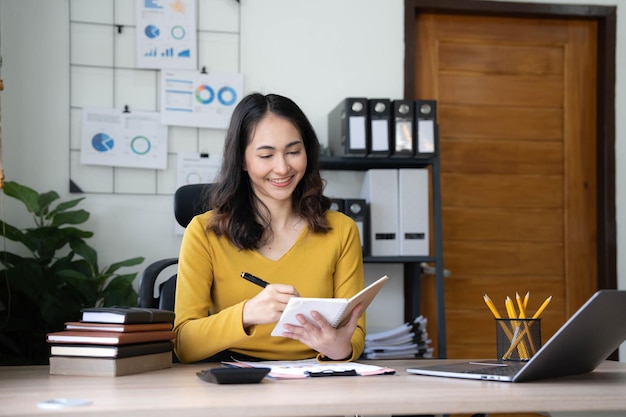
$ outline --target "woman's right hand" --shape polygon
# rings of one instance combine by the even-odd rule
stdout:
[[[269,284],[258,294],[244,303],[242,323],[245,329],[253,325],[273,323],[278,321],[290,298],[295,297],[299,297],[299,293],[292,285],[280,284]]]

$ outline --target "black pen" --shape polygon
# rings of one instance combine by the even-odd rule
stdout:
[[[241,277],[263,288],[265,288],[269,283],[260,278],[257,277],[246,272],[241,272]]]

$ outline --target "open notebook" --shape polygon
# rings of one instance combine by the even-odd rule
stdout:
[[[523,382],[585,373],[593,370],[611,354],[626,338],[626,290],[600,290],[595,293],[540,349],[528,362],[517,362],[507,361],[500,363],[494,361],[477,361],[413,367],[407,369],[407,373],[423,375],[514,382]]]
[[[296,318],[296,314],[301,314],[311,320],[311,311],[318,311],[334,327],[339,327],[348,317],[354,308],[359,304],[363,306],[363,313],[373,300],[389,277],[384,275],[376,281],[365,288],[351,298],[318,298],[292,297],[289,301],[279,320],[271,333],[272,336],[281,336],[285,331],[284,324],[300,325]]]

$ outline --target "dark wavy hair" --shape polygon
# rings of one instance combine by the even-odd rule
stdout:
[[[225,140],[221,171],[209,195],[208,204],[213,210],[213,215],[207,225],[207,231],[212,231],[219,235],[227,236],[240,249],[254,249],[261,246],[265,229],[271,229],[268,209],[253,192],[248,174],[243,168],[245,150],[251,139],[257,124],[269,113],[289,120],[298,130],[303,140],[307,158],[307,166],[303,176],[292,196],[292,203],[294,211],[307,221],[309,227],[313,232],[326,233],[330,228],[324,215],[330,207],[330,199],[322,194],[326,182],[320,176],[319,165],[320,145],[316,134],[311,124],[301,109],[289,98],[274,94],[263,95],[258,93],[253,93],[243,98],[233,112]]]

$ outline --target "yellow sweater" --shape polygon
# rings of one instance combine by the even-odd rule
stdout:
[[[277,261],[271,260],[252,250],[241,250],[232,245],[228,239],[205,232],[205,225],[211,215],[210,211],[194,218],[185,231],[180,251],[175,306],[176,355],[183,362],[193,362],[205,359],[226,349],[267,360],[294,360],[315,357],[318,353],[305,345],[289,338],[270,336],[274,324],[256,325],[245,331],[242,325],[242,315],[244,302],[254,296],[263,289],[240,277],[241,272],[246,271],[269,282],[293,285],[303,297],[324,297],[349,298],[362,289],[364,284],[362,254],[358,228],[353,220],[341,213],[328,210],[326,217],[332,229],[327,234],[311,233],[306,226],[291,249]],[[364,348],[365,320],[363,315],[352,338],[353,360],[359,357]]]

